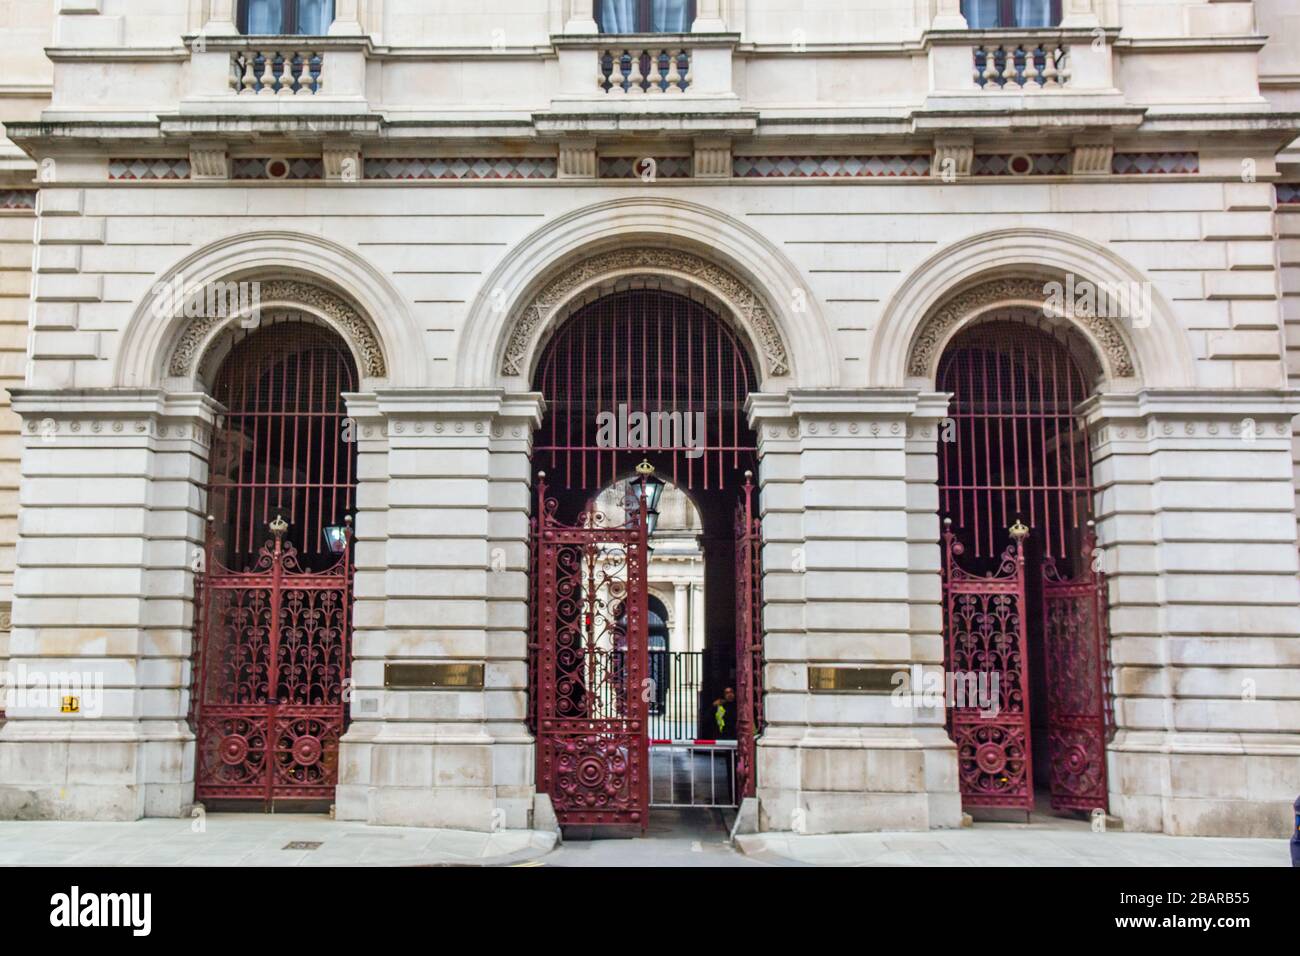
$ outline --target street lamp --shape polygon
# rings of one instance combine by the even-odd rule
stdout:
[[[347,534],[352,521],[351,516],[345,516],[343,525],[335,525],[325,526],[323,530],[326,545],[329,551],[336,554],[341,553],[346,550],[347,542]]]
[[[644,500],[647,518],[647,538],[655,533],[659,516],[657,508],[665,484],[654,475],[654,466],[644,459],[635,469],[639,477],[633,485],[636,504]]]

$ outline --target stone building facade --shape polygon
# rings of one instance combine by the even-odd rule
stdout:
[[[811,670],[943,669],[946,636],[939,469],[950,403],[937,383],[952,341],[990,319],[1028,324],[1083,358],[1091,394],[1078,396],[1106,586],[1113,730],[1105,742],[1108,811],[1130,829],[1185,834],[1281,835],[1300,779],[1300,587],[1296,511],[1300,264],[1300,152],[1300,22],[1284,2],[1064,0],[1041,7],[1048,26],[1002,25],[956,0],[816,0],[797,9],[767,0],[695,0],[687,31],[610,34],[611,13],[589,0],[485,0],[465,7],[406,0],[335,0],[327,32],[246,37],[249,10],[234,0],[56,0],[44,2],[0,3],[5,75],[0,76],[0,353],[13,410],[0,423],[0,602],[12,590],[11,672],[91,672],[103,678],[102,713],[63,713],[55,702],[10,704],[0,734],[0,816],[106,819],[180,815],[193,803],[202,766],[192,715],[196,580],[202,579],[214,437],[228,411],[214,398],[224,360],[247,336],[246,322],[158,307],[160,290],[258,281],[263,315],[295,315],[342,341],[358,380],[342,396],[356,439],[349,722],[339,741],[335,809],[341,819],[479,829],[533,825],[540,804],[530,700],[530,518],[535,517],[533,441],[548,412],[533,376],[558,329],[583,307],[628,290],[678,295],[711,310],[753,364],[745,421],[755,437],[762,548],[762,731],[757,744],[757,826],[818,832],[959,826],[963,807],[960,760],[940,708],[895,708],[888,693],[818,693]],[[483,664],[481,688],[404,690],[384,677],[400,661]],[[1141,290],[1141,317],[1051,307],[1056,282]]]

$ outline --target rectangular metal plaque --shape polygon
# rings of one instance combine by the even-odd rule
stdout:
[[[808,686],[811,693],[872,693],[885,694],[892,693],[899,685],[895,680],[895,675],[901,672],[905,675],[904,687],[906,683],[907,667],[901,666],[867,667],[811,666],[808,670]]]
[[[385,663],[384,676],[384,688],[419,689],[482,689],[484,685],[484,663]]]

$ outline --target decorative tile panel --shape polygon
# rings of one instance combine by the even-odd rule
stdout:
[[[971,173],[974,176],[1024,176],[1069,175],[1071,168],[1069,153],[1040,153],[1036,154],[992,154],[976,155],[973,161]]]
[[[175,158],[109,158],[109,179],[126,181],[143,180],[186,180],[190,178],[190,163],[188,157]]]
[[[0,190],[0,210],[34,210],[36,205],[37,190]]]
[[[374,158],[365,160],[365,178],[376,180],[501,180],[554,179],[557,175],[557,160],[553,157],[526,157],[458,157],[436,158]]]
[[[1143,175],[1178,174],[1193,174],[1199,172],[1199,157],[1197,153],[1189,152],[1118,153],[1113,156],[1112,169],[1113,174],[1139,174]]]
[[[879,156],[736,156],[733,160],[733,176],[745,178],[835,178],[928,176],[930,169],[930,155],[883,155]]]
[[[1276,193],[1276,199],[1278,204],[1300,204],[1300,183],[1278,183],[1275,185]]]
[[[634,179],[642,179],[646,171],[646,160],[653,160],[653,179],[691,178],[693,157],[685,156],[672,156],[670,157],[601,157],[599,161],[599,178]]]
[[[319,180],[324,178],[323,158],[304,157],[264,158],[235,157],[231,163],[231,178],[237,180]]]

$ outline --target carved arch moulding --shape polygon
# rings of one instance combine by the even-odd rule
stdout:
[[[928,376],[932,375],[941,350],[953,333],[967,321],[999,307],[1026,306],[1042,310],[1050,319],[1065,320],[1065,316],[1048,307],[1048,295],[1042,278],[1007,278],[986,282],[959,293],[946,301],[924,320],[913,341],[907,364],[909,376]],[[1074,308],[1067,320],[1083,333],[1097,351],[1109,374],[1117,378],[1131,378],[1137,373],[1127,341],[1114,320],[1091,309]]]
[[[320,317],[349,342],[364,376],[383,379],[387,374],[387,366],[376,332],[354,306],[341,296],[323,287],[307,282],[289,279],[259,281],[259,309],[301,308]],[[191,318],[169,358],[168,375],[185,378],[194,374],[208,346],[222,327],[238,319],[238,315],[220,315]]]
[[[746,283],[714,263],[688,252],[649,247],[611,251],[591,256],[566,269],[543,286],[521,311],[510,333],[501,362],[501,373],[505,375],[525,375],[531,345],[559,309],[579,290],[605,277],[645,270],[651,273],[679,275],[710,292],[732,310],[734,318],[750,336],[767,367],[767,373],[776,377],[790,372],[789,352],[770,310]]]

